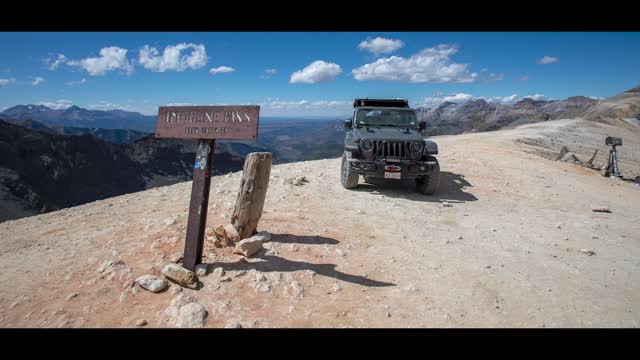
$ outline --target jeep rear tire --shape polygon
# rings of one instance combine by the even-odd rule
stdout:
[[[358,186],[359,175],[350,168],[349,163],[347,157],[347,152],[343,153],[341,168],[341,182],[343,187],[347,189],[352,189]]]
[[[438,160],[430,156],[426,161],[435,161],[436,163],[435,167],[432,173],[424,177],[416,179],[416,187],[417,191],[423,194],[427,195],[431,195],[435,193],[439,189],[440,181],[440,170]]]

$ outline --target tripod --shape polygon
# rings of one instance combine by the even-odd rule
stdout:
[[[607,167],[604,175],[607,177],[611,176],[618,177],[622,177],[619,171],[616,146],[618,145],[622,146],[622,139],[619,138],[607,137],[605,141],[606,145],[611,145],[611,150],[610,148]]]

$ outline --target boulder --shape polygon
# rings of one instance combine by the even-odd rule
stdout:
[[[204,306],[196,302],[191,302],[184,305],[179,308],[178,314],[175,320],[175,326],[179,328],[199,328],[204,326],[205,321],[207,314],[206,310]]]
[[[240,237],[235,227],[231,224],[221,225],[217,226],[214,230],[214,234],[215,236],[222,246],[232,246],[236,243],[240,241]]]
[[[168,285],[167,280],[159,278],[153,275],[144,275],[136,278],[136,283],[141,287],[146,290],[156,293],[161,291],[165,289]]]
[[[239,242],[234,250],[234,254],[241,254],[248,258],[257,252],[262,248],[262,244],[263,242],[261,237],[257,236],[254,236],[243,240]]]
[[[609,208],[607,207],[601,206],[597,206],[599,207],[592,207],[592,211],[595,212],[604,212],[609,213],[611,212]]]
[[[184,287],[195,289],[197,288],[198,278],[195,273],[191,271],[176,264],[168,264],[162,269],[162,273],[170,280]]]

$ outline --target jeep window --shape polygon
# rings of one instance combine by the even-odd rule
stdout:
[[[357,111],[356,122],[358,126],[363,125],[386,126],[413,127],[417,125],[415,113],[411,110],[395,109],[360,109]]]

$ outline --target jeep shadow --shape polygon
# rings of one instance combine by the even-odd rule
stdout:
[[[394,198],[402,198],[415,201],[434,202],[438,202],[445,201],[453,203],[461,203],[479,200],[476,196],[466,190],[473,185],[468,182],[463,175],[445,171],[440,171],[440,186],[438,191],[432,195],[426,195],[416,192],[416,187],[413,180],[399,180],[371,179],[368,183],[360,179],[359,186],[351,191],[355,191],[368,192],[377,195],[381,195]]]

